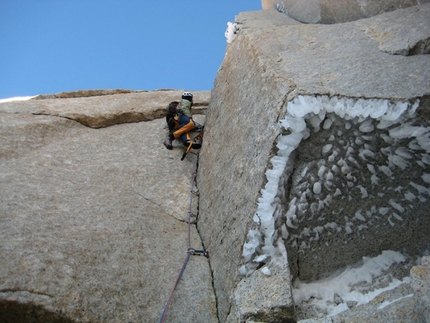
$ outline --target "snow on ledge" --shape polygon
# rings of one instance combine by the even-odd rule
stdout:
[[[16,97],[10,98],[0,99],[0,104],[3,103],[18,101],[24,101],[29,100],[37,96],[36,94],[36,96],[32,96]]]
[[[384,251],[379,256],[372,258],[364,257],[360,266],[346,268],[345,270],[330,277],[306,284],[297,280],[293,289],[293,297],[296,305],[306,301],[310,305],[314,305],[321,311],[327,312],[327,316],[336,315],[348,309],[347,302],[357,302],[356,306],[366,304],[385,291],[391,290],[404,283],[410,283],[410,278],[406,277],[401,280],[393,278],[388,286],[364,293],[357,290],[353,290],[352,286],[364,282],[370,285],[374,279],[383,276],[384,272],[394,264],[404,262],[406,259],[401,253],[392,251]],[[335,295],[339,296],[341,300],[340,304],[335,304]]]

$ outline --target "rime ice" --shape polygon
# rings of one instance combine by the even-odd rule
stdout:
[[[271,160],[266,174],[267,182],[258,200],[257,211],[253,218],[259,226],[258,230],[253,229],[243,249],[245,262],[241,269],[241,274],[250,275],[257,267],[250,259],[261,259],[264,264],[279,263],[277,256],[280,248],[287,247],[288,257],[304,257],[318,254],[318,249],[323,247],[332,252],[335,259],[337,245],[330,246],[331,236],[344,237],[342,244],[346,246],[367,237],[372,229],[379,228],[383,231],[389,228],[401,231],[408,225],[404,212],[411,212],[412,207],[422,207],[417,204],[410,205],[412,201],[420,201],[424,210],[430,194],[430,128],[415,125],[412,121],[420,102],[400,102],[394,103],[380,99],[371,100],[320,96],[298,96],[288,103],[286,117],[279,121],[279,126],[287,130],[287,134],[279,136],[277,144],[278,152]],[[287,205],[281,203],[285,189],[282,185],[287,181],[287,170],[293,168],[291,187],[286,197]],[[293,154],[297,150],[303,161],[298,165]],[[256,232],[261,232],[260,245],[256,245]],[[412,179],[402,175],[407,172],[415,174]],[[335,202],[342,207],[330,208]],[[335,311],[340,311],[342,307],[338,307]],[[294,272],[295,264],[291,263]]]

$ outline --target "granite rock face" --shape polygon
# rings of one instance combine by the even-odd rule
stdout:
[[[168,102],[179,99],[181,91],[136,92],[123,90],[89,91],[43,96],[31,101],[0,103],[0,184],[0,320],[9,322],[153,322],[158,320],[187,254],[187,239],[194,249],[207,248],[211,259],[192,256],[171,303],[166,322],[373,322],[428,320],[428,258],[416,263],[430,247],[429,215],[430,187],[430,57],[428,52],[430,4],[395,10],[403,2],[389,1],[392,12],[341,24],[303,24],[279,12],[281,1],[277,1],[278,9],[244,13],[236,17],[236,33],[228,48],[211,92],[195,92],[195,114],[208,106],[206,117],[196,116],[198,122],[206,124],[197,177],[199,205],[191,204],[198,218],[188,234],[188,219],[195,155],[193,151],[181,162],[182,145],[176,142],[172,152],[162,146],[166,133],[163,117]],[[301,300],[302,286],[330,279],[350,268],[357,270],[377,261],[383,264],[347,290],[326,300],[316,293]],[[315,9],[318,23],[336,22],[330,14],[341,3],[309,1],[293,3]],[[376,294],[366,306],[349,296],[366,292]],[[349,7],[333,16],[356,20],[355,12]],[[360,2],[363,8],[383,2]]]
[[[27,107],[31,108],[32,115],[45,115],[63,117],[77,121],[84,125],[93,128],[101,128],[117,124],[150,121],[164,116],[166,108],[166,102],[176,101],[180,100],[183,91],[173,90],[143,91],[138,92],[130,91],[127,95],[123,95],[126,90],[112,90],[108,91],[81,91],[66,93],[60,93],[56,95],[43,95],[25,103]],[[194,98],[193,109],[194,113],[200,113],[208,106],[210,98],[210,91],[200,91]],[[8,103],[19,111],[19,102]],[[51,100],[55,98],[60,100]]]
[[[266,321],[281,322],[302,319],[295,310],[291,283],[297,279],[308,281],[324,278],[349,265],[356,265],[365,257],[375,257],[386,249],[406,253],[400,269],[393,270],[391,279],[402,279],[407,276],[415,258],[421,256],[430,246],[429,212],[429,129],[430,61],[426,45],[430,34],[430,5],[425,4],[347,23],[330,25],[302,24],[274,10],[242,13],[235,20],[239,31],[228,47],[225,59],[218,73],[207,114],[207,125],[199,172],[200,203],[199,230],[210,253],[220,322]],[[267,289],[264,294],[273,303],[261,301],[262,293],[254,293],[263,280]]]
[[[329,0],[262,0],[262,5],[263,9],[275,9],[298,21],[305,23],[318,24],[330,24],[348,22],[371,17],[384,13],[421,4],[428,3],[428,0],[347,0],[343,1]]]
[[[417,321],[420,320],[424,322],[430,322],[430,257],[428,256],[422,258],[421,264],[418,266],[414,266],[411,270],[411,277],[412,281],[411,284],[414,290],[415,306],[414,310],[414,314],[418,317]]]
[[[158,119],[169,102],[180,98],[180,91],[156,91],[98,96],[33,100],[0,104],[0,321],[9,323],[46,322],[153,322],[158,321],[186,257],[188,248],[188,217],[191,187],[196,155],[193,151],[181,162],[183,144],[175,142],[173,151],[167,150],[162,144],[167,132],[164,119]],[[192,255],[170,305],[165,322],[217,322],[216,307],[208,259]],[[202,242],[194,224],[190,226],[190,243],[193,248],[202,250]],[[210,92],[195,92],[196,102],[208,102]],[[136,119],[127,118],[127,123],[111,125],[123,120],[120,114],[135,115]],[[203,116],[196,115],[197,121],[203,122]],[[93,126],[100,129],[90,128],[82,124]]]

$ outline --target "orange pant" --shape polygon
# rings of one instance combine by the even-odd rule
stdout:
[[[185,116],[181,116],[178,121],[179,121],[179,128],[176,129],[173,133],[174,138],[176,139],[180,137],[183,142],[190,139],[188,132],[192,131],[194,129],[195,125],[192,119]]]

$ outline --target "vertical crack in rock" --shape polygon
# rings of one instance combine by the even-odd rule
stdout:
[[[410,24],[416,25],[415,9],[423,10],[420,16],[426,18],[429,9],[428,5],[349,23],[326,26],[299,23],[273,10],[242,13],[235,19],[244,24],[237,38],[229,44],[223,64],[218,73],[207,120],[224,127],[213,127],[207,133],[210,141],[203,151],[202,173],[205,180],[201,185],[203,194],[199,227],[206,244],[216,254],[211,260],[218,297],[219,318],[226,323],[260,317],[263,310],[268,318],[273,307],[284,308],[267,300],[286,296],[278,288],[291,289],[290,273],[283,272],[286,281],[278,280],[276,260],[284,260],[283,254],[291,258],[289,266],[298,268],[292,273],[305,281],[324,277],[341,266],[364,263],[363,257],[377,258],[382,252],[376,248],[368,255],[360,243],[380,241],[387,237],[381,248],[392,247],[396,234],[380,234],[392,231],[404,239],[408,220],[425,221],[428,202],[428,153],[410,148],[430,140],[419,134],[422,124],[405,122],[416,107],[412,100],[428,93],[427,55],[404,56],[387,54],[386,50],[394,54],[417,42],[404,42],[402,35],[412,34],[408,24],[398,23],[406,13]],[[287,97],[289,111],[285,119],[278,110],[277,102],[289,90],[293,91]],[[406,265],[398,251],[391,251],[391,264]],[[276,127],[276,120],[286,129],[277,139],[277,149],[273,150],[271,145],[281,130]],[[404,138],[392,138],[418,130],[413,143]],[[400,31],[395,33],[388,39],[385,32],[397,24]],[[288,164],[294,162],[291,176],[284,174]],[[352,305],[336,296],[344,308]],[[262,191],[262,173],[268,172]],[[349,240],[356,245],[346,252]],[[397,120],[398,132],[393,122],[403,115],[406,119]],[[412,185],[406,179],[409,173],[413,175]],[[293,294],[301,292],[296,284]],[[421,225],[417,230],[424,230],[429,226]],[[428,113],[423,108],[421,112],[424,118]],[[417,208],[412,211],[407,202]],[[397,183],[397,173],[402,179]],[[256,213],[256,201],[260,204]],[[379,139],[371,138],[378,133]]]
[[[71,320],[103,321],[106,317],[115,322],[148,322],[157,319],[178,273],[177,269],[186,254],[186,226],[171,219],[171,214],[187,215],[190,162],[179,162],[181,150],[177,149],[175,159],[162,145],[164,120],[115,126],[96,130],[81,126],[65,117],[32,115],[32,111],[39,109],[38,104],[47,103],[39,101],[1,104],[3,122],[1,155],[3,168],[1,197],[2,231],[2,289],[0,293],[0,321],[23,323],[32,322],[67,322]],[[209,268],[204,257],[193,257],[180,285],[179,300],[169,313],[176,316],[175,322],[217,321]],[[63,111],[65,101],[50,100],[52,110]],[[192,245],[200,250],[200,241],[192,225]],[[182,300],[193,305],[187,312],[183,311]],[[80,99],[84,105],[98,111],[100,104],[95,107],[85,103],[87,99]]]

